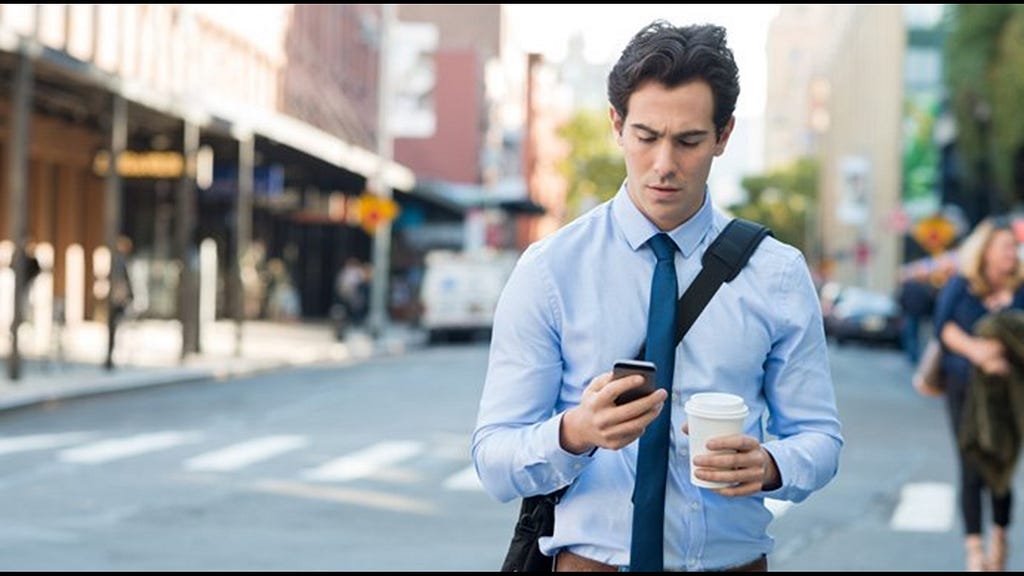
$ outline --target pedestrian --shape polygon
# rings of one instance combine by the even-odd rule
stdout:
[[[960,271],[944,285],[938,296],[934,320],[936,335],[941,341],[943,350],[941,368],[952,432],[955,439],[959,438],[973,371],[979,370],[985,374],[1005,374],[1010,371],[1003,345],[997,339],[978,337],[975,327],[982,318],[992,312],[1010,309],[1024,309],[1024,276],[1018,255],[1018,241],[1008,220],[1001,217],[989,217],[978,224],[959,249]],[[965,535],[966,566],[969,571],[992,570],[1005,571],[1007,548],[1006,540],[1012,511],[1012,490],[1000,495],[989,489],[976,465],[966,458],[958,445],[960,507]],[[987,552],[984,545],[982,501],[985,493],[990,497],[993,517]]]
[[[608,76],[611,128],[623,153],[627,177],[615,196],[524,251],[503,291],[495,315],[488,368],[472,443],[472,456],[484,489],[502,502],[570,487],[558,502],[553,536],[539,540],[543,554],[555,557],[555,570],[766,570],[773,540],[766,532],[772,514],[764,506],[764,497],[801,502],[836,475],[842,442],[820,309],[808,267],[799,250],[767,237],[736,277],[721,287],[678,346],[648,337],[648,312],[667,298],[650,302],[651,290],[666,285],[651,272],[667,268],[679,279],[670,281],[680,295],[699,271],[705,250],[731,218],[712,206],[707,180],[714,158],[723,154],[735,126],[734,111],[739,91],[738,71],[722,27],[711,25],[674,26],[659,19],[640,30],[628,44]],[[699,480],[731,483],[730,487],[707,489],[692,484],[684,403],[696,392],[725,392],[741,396],[749,409],[742,434],[714,439],[707,447],[732,453],[696,457],[694,473]],[[659,390],[619,407],[616,396],[643,383],[639,377],[612,380],[612,363],[653,345],[665,349],[668,360],[658,367]],[[653,454],[668,466],[664,504],[648,527],[646,514],[634,514],[633,491],[664,484],[666,473],[638,479],[638,453],[659,440],[669,447]],[[653,423],[669,421],[660,438]],[[638,546],[645,541],[655,544],[642,552]]]
[[[360,326],[364,322],[368,306],[369,295],[368,290],[369,285],[368,272],[368,267],[355,257],[349,257],[336,276],[335,285],[336,294],[343,306],[348,323],[353,326]]]
[[[130,276],[128,269],[128,262],[132,249],[132,241],[126,236],[120,235],[115,242],[115,249],[111,256],[111,264],[109,280],[108,305],[108,335],[107,348],[104,365],[107,370],[113,369],[113,358],[116,341],[116,333],[119,324],[125,317],[133,302],[133,293]]]
[[[921,335],[921,330],[934,310],[936,292],[935,288],[930,282],[909,275],[901,282],[898,298],[898,302],[901,308],[903,320],[901,331],[901,340],[904,351],[910,363],[915,366],[920,358],[922,350]]]

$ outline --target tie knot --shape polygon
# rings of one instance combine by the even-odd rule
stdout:
[[[659,233],[651,238],[648,242],[655,254],[658,261],[672,260],[677,247],[673,240],[667,234]]]

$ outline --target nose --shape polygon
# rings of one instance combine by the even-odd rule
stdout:
[[[663,139],[658,145],[654,152],[654,160],[653,169],[657,176],[662,180],[671,179],[675,174],[676,166],[673,151],[673,143],[668,139]]]

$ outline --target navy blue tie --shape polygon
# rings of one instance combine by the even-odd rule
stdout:
[[[666,400],[665,406],[657,418],[648,426],[640,440],[633,500],[634,507],[630,564],[630,571],[659,572],[663,570],[665,490],[666,486],[671,418],[670,412],[671,402]],[[671,392],[676,345],[674,335],[677,298],[677,280],[673,256],[677,248],[671,237],[661,232],[648,241],[657,258],[652,284],[645,358],[657,365],[656,379],[658,386]]]

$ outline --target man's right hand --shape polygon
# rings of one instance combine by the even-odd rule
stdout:
[[[615,404],[615,400],[623,391],[643,385],[643,376],[633,375],[612,381],[612,372],[607,372],[593,379],[584,391],[579,405],[569,409],[563,415],[560,431],[560,442],[563,449],[574,454],[583,454],[597,447],[616,450],[629,444],[641,436],[646,428],[659,414],[667,397],[667,391],[660,389],[646,396],[620,406]]]

